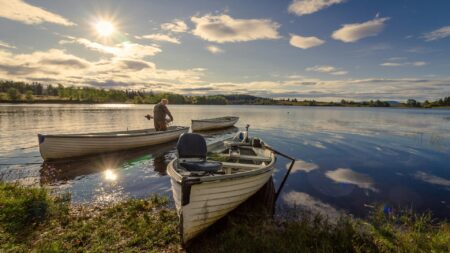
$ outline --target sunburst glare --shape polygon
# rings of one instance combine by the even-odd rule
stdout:
[[[118,177],[116,173],[113,170],[109,169],[108,169],[103,172],[104,176],[105,179],[109,181],[116,181]]]
[[[96,22],[94,26],[96,31],[99,36],[104,37],[110,37],[116,31],[116,27],[115,26],[111,21],[104,20],[100,20]]]

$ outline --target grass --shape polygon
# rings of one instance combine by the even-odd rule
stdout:
[[[261,217],[235,216],[227,218],[222,230],[215,231],[214,235],[203,235],[192,244],[189,252],[297,252],[439,252],[450,252],[450,225],[446,222],[434,222],[429,214],[417,215],[410,211],[389,215],[384,214],[380,207],[366,220],[355,219],[344,215],[336,221],[330,221],[322,216],[306,211],[297,212],[292,216],[276,219],[261,219]]]
[[[241,208],[221,221],[195,240],[185,249],[180,248],[180,238],[178,234],[178,220],[175,210],[169,208],[167,199],[155,195],[143,200],[132,199],[106,207],[71,207],[67,197],[52,197],[43,189],[24,188],[17,185],[0,183],[0,252],[376,252],[450,252],[450,225],[445,221],[433,221],[431,214],[416,214],[411,211],[386,214],[379,208],[365,221],[344,216],[332,222],[320,215],[304,211],[295,210],[289,215],[272,219],[264,212],[260,213]]]
[[[178,220],[175,211],[167,207],[168,199],[154,196],[144,200],[133,199],[104,208],[69,207],[67,199],[50,197],[44,189],[29,189],[14,185],[0,183],[0,252],[178,252],[180,247],[177,224]]]

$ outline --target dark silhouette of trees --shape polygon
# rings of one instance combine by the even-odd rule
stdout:
[[[375,100],[357,102],[343,99],[339,102],[322,102],[314,100],[305,100],[301,101],[296,98],[277,99],[265,98],[243,94],[188,96],[172,93],[155,93],[151,91],[127,89],[126,90],[108,89],[110,90],[88,87],[67,87],[60,84],[46,86],[37,82],[28,83],[9,81],[0,81],[0,101],[47,101],[77,103],[122,103],[153,104],[157,103],[163,98],[168,98],[171,104],[200,104],[204,105],[213,104],[221,105],[232,104],[241,105],[241,104],[264,105],[288,105],[311,106],[340,106],[363,107],[388,107],[392,104],[386,101]],[[418,107],[422,107],[427,108],[443,106],[450,106],[450,97],[446,97],[435,101],[425,101],[421,103],[413,99],[406,100],[406,103],[393,103],[393,106]]]

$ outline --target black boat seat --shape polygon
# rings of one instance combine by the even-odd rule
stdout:
[[[206,161],[207,153],[207,147],[205,139],[201,135],[193,133],[185,133],[180,136],[177,145],[177,153],[179,161],[179,165],[188,171],[195,171],[212,172],[210,173],[216,172],[222,168],[222,163],[213,161]]]
[[[216,172],[222,168],[222,163],[213,161],[197,161],[195,162],[180,162],[180,166],[189,171],[198,171],[209,172],[213,173]]]
[[[205,139],[201,135],[193,133],[185,133],[180,136],[178,141],[177,144],[177,152],[178,158],[182,159],[185,158],[196,158],[206,160],[207,151],[207,147]]]

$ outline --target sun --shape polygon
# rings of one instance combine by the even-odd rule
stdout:
[[[110,37],[116,30],[116,29],[113,23],[109,21],[105,20],[100,20],[95,23],[95,29],[98,35],[102,37]]]

